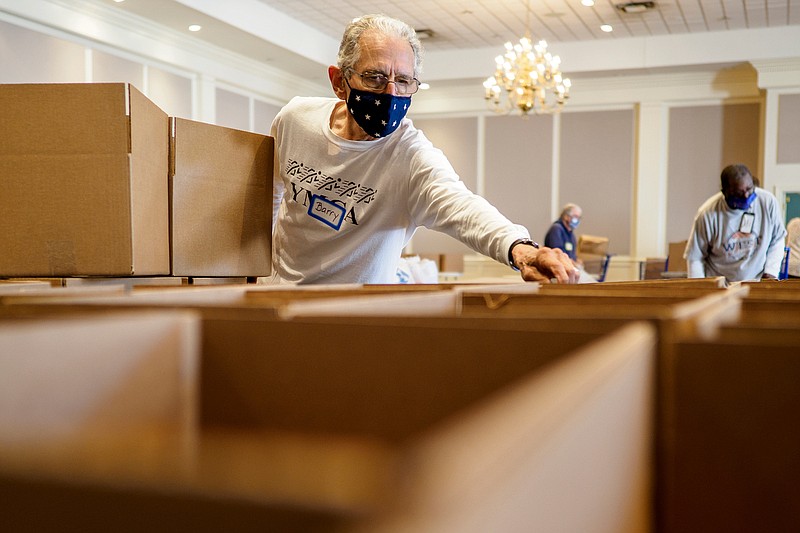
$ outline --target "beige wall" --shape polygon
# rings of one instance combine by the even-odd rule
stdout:
[[[542,240],[547,227],[550,223],[550,208],[552,189],[552,117],[545,116],[523,119],[516,117],[492,116],[485,119],[485,149],[484,162],[485,184],[484,196],[511,220],[528,228],[534,240]]]
[[[568,202],[576,203],[583,208],[583,220],[576,233],[609,237],[609,253],[627,255],[631,253],[631,235],[634,174],[633,162],[634,154],[634,114],[632,110],[565,113],[561,118],[561,129],[559,207]]]
[[[785,94],[778,97],[779,110],[778,133],[777,162],[781,164],[800,164],[800,94]]]
[[[270,123],[279,109],[276,105],[258,99],[244,91],[236,91],[215,87],[214,121],[199,115],[197,73],[153,62],[122,52],[116,53],[81,42],[74,42],[65,37],[55,36],[0,20],[0,83],[122,82],[132,83],[171,116],[207,121],[234,128],[268,133]]]
[[[415,121],[415,126],[423,131],[427,138],[447,155],[454,169],[468,188],[474,192],[481,193],[481,187],[478,182],[479,151],[478,146],[478,120],[475,116],[465,118],[454,118],[447,120],[430,120],[422,119]],[[446,235],[420,227],[416,233],[407,251],[418,254],[453,253],[471,253],[470,249],[458,241]]]
[[[667,207],[667,242],[677,242],[688,238],[696,211],[704,200],[720,190],[720,174],[723,167],[735,163],[743,163],[749,167],[754,176],[759,177],[759,142],[760,104],[749,103],[724,105],[674,107],[670,109],[669,124],[668,200]]]

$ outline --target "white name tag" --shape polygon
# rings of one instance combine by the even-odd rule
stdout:
[[[754,213],[743,213],[741,221],[739,231],[742,233],[747,234],[751,233],[753,227],[754,219]]]
[[[309,206],[308,213],[310,216],[322,222],[338,231],[340,228],[345,215],[345,208],[331,201],[324,197],[317,195],[313,195]]]

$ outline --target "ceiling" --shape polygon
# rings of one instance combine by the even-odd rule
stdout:
[[[800,25],[800,0],[653,0],[654,7],[640,12],[627,13],[617,8],[617,4],[625,4],[626,0],[595,0],[594,6],[586,7],[578,0],[530,0],[529,28],[534,36],[553,42],[584,41],[719,31],[738,29]],[[360,14],[382,12],[405,21],[417,29],[431,29],[434,37],[425,41],[425,49],[432,50],[501,46],[505,41],[521,36],[526,30],[526,0],[404,0],[400,2],[373,0],[258,0],[263,3],[326,34],[338,39],[346,22]],[[599,28],[604,24],[610,24],[614,30],[608,34]]]
[[[660,49],[680,48],[680,42],[707,34],[730,34],[742,30],[797,30],[800,25],[800,0],[654,0],[653,8],[627,14],[616,6],[625,0],[599,0],[591,7],[583,6],[580,0],[530,0],[526,10],[526,0],[228,0],[124,0],[82,0],[109,9],[114,9],[237,53],[305,78],[323,81],[326,77],[326,66],[333,63],[343,28],[349,20],[361,14],[381,12],[405,21],[417,29],[431,29],[433,37],[423,40],[428,64],[455,68],[448,61],[469,71],[469,63],[480,63],[486,76],[493,67],[492,57],[501,51],[504,42],[519,39],[528,28],[535,39],[546,39],[553,53],[561,53],[565,72],[583,56],[598,54],[610,55],[606,50],[624,50],[631,47],[624,44],[643,39],[657,39]],[[699,39],[687,54],[719,56]],[[202,31],[191,33],[186,28],[192,23],[203,25]],[[614,30],[606,33],[599,28],[605,23]],[[472,62],[464,51],[475,51]],[[437,74],[426,68],[426,79]],[[563,50],[571,50],[569,58]]]

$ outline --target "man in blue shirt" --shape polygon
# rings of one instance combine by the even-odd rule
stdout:
[[[578,205],[571,203],[567,203],[564,207],[558,220],[553,223],[546,234],[544,241],[546,247],[562,249],[575,263],[577,261],[576,254],[577,245],[574,230],[578,225],[582,217],[582,210]]]

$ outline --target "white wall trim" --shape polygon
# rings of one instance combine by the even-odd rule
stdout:
[[[486,189],[486,159],[485,155],[486,147],[486,126],[485,117],[481,115],[477,117],[477,132],[476,177],[476,194],[484,197]]]

